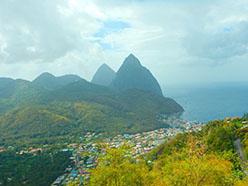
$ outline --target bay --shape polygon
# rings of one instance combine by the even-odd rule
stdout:
[[[197,85],[193,84],[185,85],[169,85],[163,86],[164,94],[166,97],[170,97],[176,100],[183,107],[185,111],[181,117],[186,120],[193,120],[201,122],[206,122],[211,121],[217,119],[224,119],[227,117],[241,117],[243,114],[248,112],[248,82],[232,82],[230,83],[215,83],[203,85]]]

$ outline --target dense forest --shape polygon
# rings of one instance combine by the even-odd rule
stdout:
[[[0,185],[9,186],[27,185],[28,186],[46,186],[51,184],[59,175],[63,174],[65,170],[68,166],[73,164],[69,158],[72,154],[69,152],[61,152],[54,149],[50,149],[45,151],[39,151],[36,153],[29,153],[17,154],[14,150],[10,150],[6,151],[0,153]]]
[[[87,185],[110,186],[126,186],[131,185],[135,186],[150,185],[172,186],[197,185],[203,185],[226,186],[230,185],[241,186],[247,186],[248,182],[245,169],[247,166],[245,162],[241,160],[234,144],[235,139],[240,139],[243,148],[245,152],[245,158],[248,159],[248,137],[247,114],[242,118],[212,121],[206,124],[201,131],[197,132],[183,133],[171,138],[167,141],[155,149],[148,155],[139,158],[139,162],[128,155],[130,150],[128,146],[118,149],[111,149],[99,159],[98,166],[92,172],[92,176]],[[77,182],[71,185],[79,185]]]

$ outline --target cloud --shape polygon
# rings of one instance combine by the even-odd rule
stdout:
[[[229,61],[233,58],[239,56],[246,55],[248,52],[248,37],[247,39],[248,22],[242,22],[237,24],[231,28],[223,28],[223,30],[219,30],[215,32],[205,31],[200,32],[195,31],[193,36],[193,33],[184,39],[184,45],[189,55],[203,59],[211,60],[210,61],[215,64],[221,63],[225,63]]]
[[[0,62],[1,66],[0,73],[18,77],[33,78],[43,71],[49,71],[58,75],[69,73],[76,73],[90,80],[97,67],[106,62],[117,71],[124,58],[130,53],[134,53],[153,73],[162,83],[167,82],[195,81],[197,76],[201,77],[207,81],[215,80],[214,76],[222,79],[217,75],[221,70],[216,71],[212,68],[224,69],[231,72],[233,66],[236,62],[241,72],[247,66],[248,46],[247,30],[248,26],[247,0],[208,0],[204,1],[188,0],[157,0],[153,1],[143,0],[111,0],[107,1],[97,0],[34,0],[1,0],[0,5]],[[207,74],[212,74],[208,78]]]
[[[61,0],[49,1],[48,0],[40,1],[25,0],[21,2],[16,0],[13,1],[3,0],[0,7],[0,22],[1,24],[0,33],[2,37],[1,61],[7,63],[17,63],[40,62],[52,62],[61,57],[74,50],[83,50],[87,44],[86,40],[88,36],[96,31],[101,24],[85,11],[82,11],[74,7],[73,1],[65,1]]]

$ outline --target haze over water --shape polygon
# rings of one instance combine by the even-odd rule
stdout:
[[[182,105],[185,111],[181,117],[187,120],[194,120],[202,122],[206,122],[211,121],[217,119],[223,119],[227,117],[234,117],[241,116],[248,111],[248,82],[238,83],[217,83],[205,85],[169,85],[163,86],[164,93],[166,97],[170,97],[176,100],[180,104]]]

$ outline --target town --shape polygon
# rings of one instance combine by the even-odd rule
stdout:
[[[88,132],[83,136],[79,137],[79,139],[72,140],[70,143],[58,143],[55,145],[50,145],[46,144],[41,146],[29,147],[17,150],[16,153],[20,155],[31,154],[34,156],[46,151],[51,148],[55,148],[59,152],[69,153],[71,154],[70,158],[71,164],[65,169],[63,174],[58,177],[50,186],[67,185],[72,183],[76,183],[80,185],[86,185],[87,180],[89,180],[93,168],[97,166],[97,161],[101,156],[106,154],[108,149],[115,148],[119,148],[124,146],[124,145],[128,146],[129,151],[127,152],[129,157],[131,157],[134,161],[139,162],[142,155],[143,157],[157,146],[179,133],[196,131],[200,131],[204,124],[196,121],[187,121],[180,118],[176,116],[172,116],[167,118],[165,117],[159,118],[166,124],[164,128],[158,128],[160,129],[134,134],[120,134],[112,137],[106,138],[104,134],[100,133]],[[8,146],[7,149],[0,149],[0,152],[16,149],[12,146]],[[147,163],[151,163],[153,162],[147,159]],[[53,158],[50,152],[51,162]],[[10,181],[13,178],[9,178]]]
[[[102,134],[98,134],[89,132],[83,137],[81,137],[82,143],[76,143],[68,144],[68,148],[60,150],[64,152],[71,151],[73,155],[69,158],[74,162],[74,166],[70,166],[66,169],[64,174],[60,176],[53,182],[51,186],[60,185],[65,185],[76,182],[82,185],[85,185],[87,180],[90,179],[90,173],[92,169],[97,166],[97,160],[101,155],[106,154],[106,150],[110,148],[119,148],[125,144],[129,146],[131,150],[128,152],[130,156],[138,162],[140,156],[145,154],[149,152],[157,146],[161,144],[169,138],[174,136],[179,133],[186,132],[198,131],[202,129],[203,124],[198,122],[186,121],[181,119],[169,118],[164,122],[170,123],[170,127],[155,130],[141,133],[133,134],[129,134],[117,135],[112,138],[106,138],[102,140],[98,140]],[[148,163],[152,163],[150,160]]]

